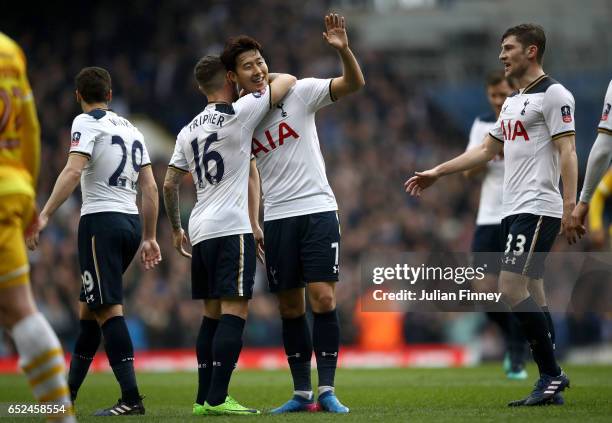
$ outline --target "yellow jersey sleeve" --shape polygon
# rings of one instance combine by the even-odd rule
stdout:
[[[603,229],[603,216],[606,199],[612,194],[612,170],[608,170],[604,177],[596,189],[592,198],[589,204],[589,231],[597,231]]]
[[[5,34],[0,33],[0,195],[15,194],[21,193],[34,196],[36,182],[38,177],[40,162],[40,128],[33,96],[27,76],[25,55],[19,46]]]

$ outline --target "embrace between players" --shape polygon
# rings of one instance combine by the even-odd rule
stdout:
[[[271,413],[323,410],[342,414],[349,411],[335,396],[334,383],[339,347],[339,328],[335,299],[335,286],[339,273],[340,230],[335,197],[327,180],[315,124],[315,112],[364,86],[363,74],[348,44],[344,18],[334,13],[325,17],[324,40],[340,54],[343,76],[327,79],[307,78],[298,80],[289,74],[269,74],[260,43],[246,35],[228,39],[221,56],[205,56],[195,65],[194,74],[199,90],[207,97],[207,107],[180,131],[163,185],[164,204],[173,229],[173,244],[182,255],[191,259],[192,298],[204,300],[203,317],[196,344],[198,367],[198,391],[192,414],[259,414],[257,409],[245,407],[228,395],[228,385],[242,347],[242,336],[254,283],[256,255],[266,266],[270,290],[277,294],[282,322],[283,340],[294,384],[294,396]],[[85,112],[74,119],[69,159],[39,217],[37,229],[27,240],[29,248],[36,248],[40,230],[81,181],[83,202],[77,239],[82,280],[79,334],[72,357],[68,381],[72,402],[76,397],[103,335],[106,353],[121,390],[121,397],[115,405],[98,411],[95,415],[145,414],[135,377],[133,347],[122,312],[122,275],[137,251],[142,237],[141,260],[147,270],[162,261],[155,233],[158,209],[158,195],[144,138],[131,123],[107,108],[112,96],[110,75],[103,68],[84,68],[76,77],[77,99]],[[198,197],[189,220],[189,240],[181,225],[179,206],[179,186],[187,173],[191,173]],[[313,350],[316,357],[319,380],[317,403],[313,395],[310,366]],[[312,336],[305,315],[307,294],[313,313]],[[264,197],[264,229],[259,226],[260,186]],[[137,185],[142,193],[142,230],[136,205]],[[193,246],[190,254],[184,247],[187,241]]]
[[[323,410],[340,414],[350,411],[335,397],[334,380],[339,348],[339,328],[335,300],[335,284],[338,280],[340,231],[335,198],[326,177],[314,120],[316,111],[365,86],[363,75],[348,45],[344,19],[337,15],[326,15],[324,40],[338,52],[343,66],[343,76],[330,79],[297,79],[287,74],[269,74],[258,43],[246,35],[229,39],[221,56],[204,56],[193,71],[200,90],[209,99],[205,109],[180,131],[164,182],[165,207],[173,229],[173,244],[182,255],[191,258],[193,298],[204,301],[203,318],[196,344],[199,384],[193,414],[256,414],[260,411],[241,405],[228,394],[229,381],[240,354],[248,301],[252,296],[256,256],[265,261],[270,290],[277,295],[282,322],[283,341],[294,384],[294,396],[271,413]],[[574,138],[574,98],[564,87],[543,73],[541,66],[546,37],[539,26],[523,25],[505,31],[500,58],[507,74],[521,90],[507,99],[496,124],[482,145],[431,170],[417,174],[406,182],[406,190],[417,196],[440,177],[484,164],[503,151],[505,167],[502,228],[505,250],[500,277],[501,288],[532,349],[541,376],[531,395],[511,405],[532,405],[563,401],[558,394],[570,383],[557,364],[546,318],[541,307],[546,305],[542,280],[545,258],[561,226],[570,243],[583,233],[581,218],[574,212],[577,172]],[[157,191],[142,133],[107,107],[111,99],[110,75],[101,68],[85,68],[77,77],[77,98],[85,112],[74,119],[69,160],[39,218],[38,230],[28,238],[29,247],[36,248],[39,232],[81,179],[83,202],[78,240],[82,281],[80,319],[81,328],[70,366],[69,385],[73,402],[104,334],[106,353],[123,395],[116,405],[99,411],[99,415],[144,414],[144,409],[134,373],[132,345],[123,316],[121,276],[141,245],[141,259],[147,269],[162,261],[155,235],[157,216]],[[179,187],[185,173],[191,173],[198,197],[189,221],[190,254],[185,248],[188,238],[181,226],[178,197]],[[314,401],[309,368],[313,350],[318,365],[318,402]],[[137,184],[142,192],[142,231],[135,202]],[[312,336],[305,317],[306,295],[313,311]],[[259,227],[260,186],[264,196],[264,229]],[[558,187],[559,173],[564,179],[563,199]]]

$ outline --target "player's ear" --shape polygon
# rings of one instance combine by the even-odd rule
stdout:
[[[233,71],[227,71],[226,78],[232,83],[237,84],[238,82],[237,74]]]
[[[110,90],[109,91],[107,98],[107,102],[109,102],[109,104],[112,100],[112,89]]]
[[[75,95],[77,103],[81,104],[82,98],[78,90],[75,90]]]
[[[529,45],[527,49],[527,56],[529,59],[533,59],[537,57],[537,50],[538,50],[537,46],[533,45]]]

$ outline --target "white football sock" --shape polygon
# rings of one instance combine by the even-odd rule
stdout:
[[[47,415],[55,421],[70,423],[76,421],[65,377],[65,365],[63,351],[57,336],[45,318],[38,312],[23,319],[13,326],[11,333],[20,358],[19,363],[28,380],[35,398],[42,404],[52,404],[63,405],[65,410],[63,414]]]
[[[313,396],[313,391],[306,391],[296,390],[295,392],[294,390],[294,395],[300,396],[301,397],[307,400],[312,400]]]

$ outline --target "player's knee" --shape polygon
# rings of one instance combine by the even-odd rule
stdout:
[[[505,289],[507,290],[502,290],[502,298],[505,303],[511,307],[513,307],[521,301],[521,299],[519,295],[517,295],[515,291],[509,290]]]
[[[89,309],[86,303],[81,302],[79,308],[79,319],[82,320],[97,320],[95,315],[93,311]]]
[[[18,285],[13,287],[3,289],[0,293],[0,298],[3,298],[0,302],[0,324],[1,326],[10,330],[14,325],[23,319],[37,312],[37,309],[32,296],[29,285]]]
[[[309,299],[313,312],[318,313],[325,313],[334,310],[336,306],[335,295],[335,286],[333,283],[323,282],[316,282],[308,285],[308,293]]]
[[[283,291],[278,294],[279,310],[281,317],[285,319],[293,319],[301,316],[305,314],[305,303],[304,288],[300,289],[296,289]]]
[[[279,297],[279,311],[282,318],[287,319],[293,319],[302,316],[305,312],[305,301],[301,298],[283,297]]]
[[[528,297],[529,293],[526,286],[520,283],[502,282],[501,285],[501,292],[503,296],[504,301],[512,307],[516,306],[519,303]]]
[[[114,304],[112,305],[104,306],[100,306],[100,307],[92,311],[100,327],[102,327],[106,321],[113,317],[122,316],[123,312],[122,305],[118,304]]]
[[[248,302],[245,298],[245,300],[221,300],[221,314],[228,314],[232,315],[237,316],[245,320],[247,319],[248,313]]]
[[[486,274],[484,278],[481,280],[474,279],[472,282],[472,290],[477,292],[488,293],[492,292],[493,293],[498,292],[498,280],[497,275],[490,274]]]
[[[279,302],[279,310],[280,314],[283,319],[294,319],[301,316],[305,314],[305,307],[303,303],[297,302]]]
[[[325,313],[334,310],[336,306],[335,296],[334,296],[333,292],[324,292],[322,293],[316,293],[310,296],[312,311],[318,313]]]
[[[534,299],[538,305],[542,307],[546,305],[546,297],[544,287],[543,279],[531,279],[529,282],[528,289],[529,293]]]

